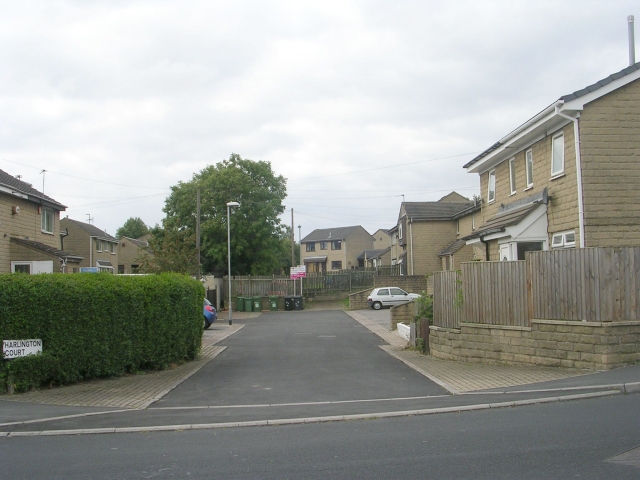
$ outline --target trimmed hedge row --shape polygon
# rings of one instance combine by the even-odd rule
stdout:
[[[116,376],[145,369],[165,369],[169,364],[197,358],[202,338],[204,289],[200,283],[186,276],[174,274],[139,276],[120,276],[108,274],[70,274],[22,275],[0,275],[0,340],[43,339],[43,353],[2,362],[0,373],[0,384],[6,388],[10,379],[16,391],[22,391],[48,384],[65,384],[89,378]]]

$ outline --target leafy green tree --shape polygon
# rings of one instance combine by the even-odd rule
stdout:
[[[183,235],[185,243],[189,237],[195,242],[197,186],[201,192],[201,259],[203,272],[227,272],[227,202],[239,202],[241,206],[231,208],[231,233],[232,275],[256,274],[270,274],[282,268],[280,254],[283,228],[278,217],[284,212],[283,200],[286,196],[286,178],[274,173],[269,162],[244,159],[233,153],[229,159],[207,167],[195,174],[190,182],[180,182],[172,188],[172,192],[165,202],[164,235]]]
[[[196,276],[198,269],[195,245],[195,231],[180,230],[176,228],[163,228],[156,226],[150,230],[149,247],[153,255],[145,255],[138,259],[139,263],[138,272],[143,273],[154,273],[173,272]]]
[[[124,224],[124,225],[117,230],[116,235],[117,238],[120,238],[124,236],[136,239],[150,232],[147,225],[143,222],[141,218],[137,217],[130,217]]]

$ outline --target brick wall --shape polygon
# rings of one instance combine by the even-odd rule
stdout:
[[[473,324],[464,323],[459,330],[445,329],[431,325],[429,343],[431,355],[442,359],[490,364],[528,364],[596,370],[610,369],[640,361],[640,321],[599,323],[540,320],[533,320],[531,328]]]
[[[637,198],[640,184],[640,81],[637,80],[586,105],[580,119],[581,154],[583,173],[584,211],[586,228],[586,246],[640,246],[640,203]]]

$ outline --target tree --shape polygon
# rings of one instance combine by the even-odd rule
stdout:
[[[153,273],[172,272],[181,273],[189,275],[196,275],[198,269],[197,265],[195,245],[195,232],[190,232],[173,228],[162,228],[157,225],[150,230],[149,247],[153,255],[145,255],[139,259],[139,263],[138,271],[142,273]]]
[[[120,238],[124,236],[136,239],[148,233],[149,233],[149,229],[142,219],[138,217],[130,217],[124,224],[124,225],[117,230],[116,234],[116,238]]]
[[[165,236],[182,236],[185,242],[192,237],[195,246],[196,210],[196,191],[199,186],[201,193],[201,256],[203,272],[227,272],[227,203],[232,201],[239,202],[240,206],[231,209],[231,238],[232,274],[270,274],[283,267],[280,263],[281,237],[283,230],[279,217],[284,211],[283,201],[286,196],[286,179],[274,173],[269,162],[244,159],[233,153],[229,159],[206,167],[198,173],[194,174],[192,180],[171,187],[172,192],[165,202],[163,226]]]

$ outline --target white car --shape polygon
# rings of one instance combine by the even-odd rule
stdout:
[[[381,287],[373,290],[368,297],[367,302],[368,306],[369,306],[376,310],[380,310],[383,306],[390,307],[409,302],[421,296],[422,295],[407,292],[397,287]]]

